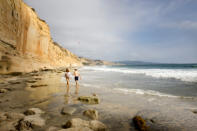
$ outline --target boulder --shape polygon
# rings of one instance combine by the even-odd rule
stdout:
[[[8,117],[4,114],[6,113],[0,112],[0,122],[5,121],[7,118]]]
[[[90,104],[99,104],[99,98],[95,96],[82,96],[78,97],[78,100],[85,103]]]
[[[29,115],[35,115],[35,112],[31,110],[28,110],[23,113],[28,116]]]
[[[90,129],[94,130],[95,131],[106,131],[107,129],[106,125],[105,125],[101,122],[97,120],[94,120],[90,121],[89,125]]]
[[[89,127],[89,121],[83,120],[79,118],[74,118],[68,121],[67,122],[63,127],[68,128],[81,127]]]
[[[137,130],[142,131],[148,131],[148,126],[146,124],[145,120],[140,116],[135,116],[133,119],[134,126],[135,126]]]
[[[6,89],[0,89],[0,93],[5,93],[9,90]]]
[[[20,113],[10,112],[9,113],[5,113],[5,117],[6,115],[7,119],[12,120],[19,120],[23,118],[24,118],[24,114]]]
[[[17,130],[22,131],[32,131],[32,127],[33,128],[31,124],[31,123],[26,121],[20,120],[18,123],[18,125],[16,127]]]
[[[73,129],[83,129],[87,128],[88,130],[88,128],[94,131],[106,131],[107,129],[107,128],[102,122],[95,120],[89,121],[83,120],[79,118],[74,118],[70,120],[62,127],[70,129],[69,131],[76,131]]]
[[[89,118],[94,120],[98,120],[98,111],[97,111],[93,109],[90,109],[83,112],[84,117],[85,116],[89,117]]]
[[[26,124],[26,125],[30,125],[29,124],[33,127],[33,126],[40,127],[44,126],[45,124],[45,120],[43,119],[38,115],[28,115],[30,116],[25,116],[22,122]]]
[[[39,115],[44,113],[45,112],[38,108],[31,108],[24,112],[25,115]]]
[[[72,107],[63,107],[62,111],[60,112],[64,115],[72,115],[76,110],[76,108]]]

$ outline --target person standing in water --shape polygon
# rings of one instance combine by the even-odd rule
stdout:
[[[66,77],[67,85],[67,95],[69,92],[69,82],[71,75],[71,74],[68,68],[66,68],[65,79]]]
[[[78,82],[79,80],[79,76],[81,80],[81,77],[77,69],[74,69],[74,77],[76,84],[76,89],[75,94],[78,94],[79,86]]]

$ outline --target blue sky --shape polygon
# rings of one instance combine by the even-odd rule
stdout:
[[[56,0],[58,1],[50,0],[25,0],[26,3],[35,8],[38,14],[41,18],[46,20],[50,27],[52,36],[54,40],[77,55],[89,58],[115,61],[124,60],[133,60],[157,62],[176,63],[197,63],[197,0],[82,0]]]

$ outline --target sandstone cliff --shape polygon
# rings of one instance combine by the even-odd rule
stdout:
[[[81,65],[80,59],[75,55],[66,49],[62,48],[52,40],[50,33],[49,27],[44,20],[41,20],[37,15],[34,9],[25,4],[22,0],[0,0],[0,73],[7,73],[15,71],[20,71],[27,72],[41,68],[46,67],[51,68],[56,67],[69,66],[70,64],[75,65]]]

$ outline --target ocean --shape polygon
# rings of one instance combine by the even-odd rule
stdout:
[[[197,64],[145,64],[143,65],[130,65],[108,66],[86,66],[81,69],[80,70],[83,78],[82,83],[83,86],[88,86],[94,88],[106,89],[117,92],[122,93],[126,95],[133,94],[131,93],[142,95],[147,95],[163,97],[170,97],[193,98],[197,98]]]

